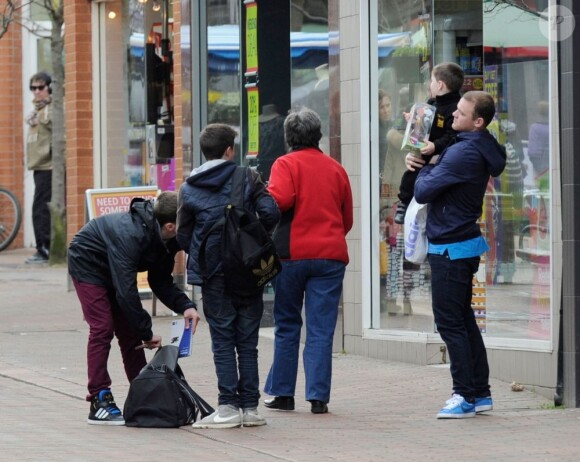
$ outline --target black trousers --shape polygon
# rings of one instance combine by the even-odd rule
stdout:
[[[34,172],[35,189],[32,210],[32,218],[37,250],[42,253],[47,252],[50,248],[50,242],[51,226],[50,213],[48,204],[51,200],[52,186],[52,170],[38,170]]]
[[[472,299],[472,276],[477,272],[481,257],[466,258],[450,260],[448,255],[428,254],[432,277],[432,305],[435,321],[438,331],[447,347],[451,362],[450,369],[453,382],[453,393],[459,394],[469,401],[474,398],[490,396],[489,369],[485,345],[471,305]]]
[[[414,187],[415,183],[419,170],[414,171],[406,170],[402,176],[398,197],[401,202],[407,206],[408,206],[412,199],[414,195]]]
[[[414,196],[414,185],[420,169],[416,169],[415,171],[405,170],[402,176],[399,191],[398,197],[401,202],[407,206],[408,206]],[[421,155],[422,159],[428,163],[432,157],[432,155]]]

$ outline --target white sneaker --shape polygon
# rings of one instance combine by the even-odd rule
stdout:
[[[267,424],[266,420],[258,413],[257,408],[249,408],[243,410],[242,419],[242,427],[249,427],[262,426]]]
[[[217,410],[215,412],[199,421],[192,424],[192,428],[200,429],[211,428],[232,428],[241,427],[242,421],[239,408],[237,408],[232,405],[219,405]]]

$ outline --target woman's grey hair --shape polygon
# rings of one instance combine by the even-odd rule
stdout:
[[[284,130],[286,142],[291,149],[295,149],[301,147],[314,147],[318,148],[320,139],[322,138],[321,125],[321,120],[316,112],[306,107],[291,110],[284,122]]]

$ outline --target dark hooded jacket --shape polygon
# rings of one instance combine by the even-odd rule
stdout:
[[[443,152],[435,165],[428,164],[420,170],[415,185],[414,193],[417,203],[430,203],[426,229],[429,242],[436,244],[444,244],[460,242],[477,237],[481,235],[480,227],[477,221],[482,213],[483,200],[490,176],[496,177],[502,173],[506,164],[506,155],[504,150],[487,130],[482,131],[464,132],[458,134],[457,141]]]
[[[179,199],[177,239],[181,248],[188,253],[187,268],[188,284],[203,286],[204,281],[221,272],[221,230],[216,229],[207,239],[205,254],[205,268],[200,267],[199,256],[200,245],[213,224],[224,216],[225,206],[230,203],[232,176],[237,166],[233,161],[210,161],[193,171],[180,188]],[[248,210],[255,212],[266,230],[271,231],[278,223],[280,216],[279,210],[274,200],[270,195],[257,172],[251,170],[251,182],[247,177],[244,190],[244,207]]]
[[[175,238],[165,241],[161,239],[159,226],[153,214],[153,202],[137,198],[132,200],[129,212],[108,214],[92,219],[75,235],[70,244],[68,252],[68,269],[71,276],[81,282],[97,285],[114,291],[118,305],[125,317],[144,341],[150,340],[153,336],[151,317],[143,308],[137,286],[137,272],[148,271],[148,285],[161,302],[175,312],[180,314],[196,305],[175,285],[172,275],[174,267],[174,258],[179,248]]]
[[[457,132],[452,128],[453,120],[453,114],[457,109],[457,105],[461,98],[460,92],[450,92],[443,95],[437,96],[428,100],[427,103],[436,106],[436,111],[430,133],[429,140],[433,142],[435,146],[434,154],[439,154],[457,137]]]

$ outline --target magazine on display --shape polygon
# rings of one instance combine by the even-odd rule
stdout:
[[[170,345],[178,346],[179,353],[178,358],[190,356],[192,351],[192,339],[193,335],[192,322],[189,318],[187,321],[189,324],[189,328],[185,330],[185,318],[171,321],[170,338]]]
[[[435,107],[426,103],[415,103],[411,109],[404,136],[401,149],[409,151],[418,151],[427,145],[435,113]]]

